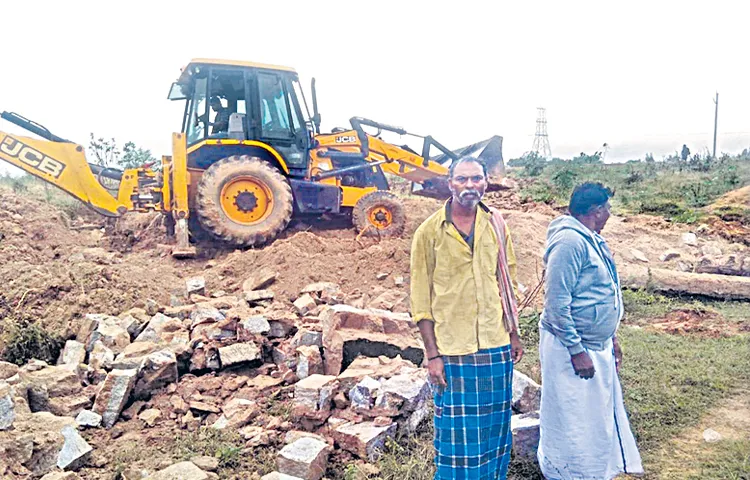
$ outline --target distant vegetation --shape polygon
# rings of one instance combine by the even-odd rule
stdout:
[[[63,214],[70,220],[74,219],[84,211],[87,210],[84,204],[75,198],[53,185],[29,174],[24,174],[20,176],[16,176],[6,173],[0,175],[0,193],[10,190],[18,195],[23,195],[42,200],[60,209]]]
[[[121,149],[117,144],[114,138],[106,139],[102,137],[98,137],[91,132],[88,150],[89,152],[89,161],[107,167],[113,167],[125,169],[136,168],[146,165],[153,165],[153,169],[161,166],[150,150],[137,146],[132,142],[126,142]]]
[[[521,179],[523,185],[521,193],[525,200],[562,205],[566,205],[573,188],[584,180],[601,182],[614,189],[616,194],[612,202],[614,208],[622,213],[642,213],[659,215],[676,222],[693,223],[699,220],[702,214],[700,209],[710,204],[727,192],[750,184],[750,153],[747,149],[739,155],[732,156],[724,154],[714,160],[708,152],[691,154],[685,148],[681,155],[673,154],[657,162],[651,154],[647,154],[644,159],[618,164],[603,164],[599,152],[589,155],[583,153],[572,159],[555,158],[548,161],[533,152],[507,162],[512,175]]]

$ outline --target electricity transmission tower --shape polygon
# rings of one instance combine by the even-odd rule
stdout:
[[[537,108],[538,112],[536,123],[536,132],[532,148],[532,152],[536,153],[543,158],[549,159],[552,157],[547,130],[546,109],[541,107]]]

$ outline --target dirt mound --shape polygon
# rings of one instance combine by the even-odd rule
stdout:
[[[254,271],[266,267],[277,273],[276,285],[271,288],[284,299],[293,300],[298,297],[302,288],[311,283],[325,281],[339,284],[345,293],[351,293],[357,290],[368,292],[377,286],[394,287],[394,278],[408,276],[410,243],[404,239],[389,239],[378,242],[363,239],[358,242],[355,238],[338,239],[307,232],[298,232],[285,239],[278,240],[268,247],[261,250],[237,251],[228,255],[213,269],[206,274],[207,282],[216,284],[220,289],[230,292],[239,290],[243,281]],[[387,280],[377,280],[377,275],[383,273],[390,275]]]
[[[707,223],[713,233],[730,241],[741,243],[750,246],[750,186],[747,186],[727,193],[705,209],[710,214]]]
[[[498,209],[502,211],[515,211],[539,213],[552,216],[557,216],[565,211],[567,207],[556,207],[548,204],[529,201],[521,197],[516,189],[510,189],[497,191],[487,193],[484,199],[485,203],[490,206]]]
[[[309,225],[302,231],[292,229],[271,245],[262,249],[232,252],[224,257],[216,257],[217,265],[206,273],[207,283],[227,292],[239,291],[242,283],[254,270],[267,267],[277,273],[277,280],[272,288],[280,299],[294,301],[302,288],[311,283],[324,281],[337,283],[344,294],[351,295],[361,293],[374,298],[388,288],[408,294],[411,236],[421,222],[438,209],[443,204],[439,201],[419,198],[405,200],[408,222],[406,234],[399,238],[386,239],[358,238],[352,225],[343,225],[338,229],[319,229]],[[546,213],[506,211],[505,215],[514,238],[519,265],[519,279],[530,290],[541,278],[540,255],[544,244],[546,227],[552,217],[546,209],[541,209]],[[387,274],[386,278],[380,280],[381,274]]]
[[[4,251],[10,249],[21,256],[54,258],[55,253],[64,248],[87,243],[86,233],[71,230],[75,223],[64,212],[52,204],[44,201],[41,197],[20,195],[0,191],[0,242],[0,246]],[[82,223],[82,218],[77,220]]]
[[[729,207],[733,206],[738,207],[750,208],[750,185],[742,188],[731,191],[721,197],[709,207],[709,210],[715,210],[724,207]]]
[[[650,327],[668,333],[678,335],[697,335],[703,337],[717,338],[731,336],[738,333],[737,325],[734,325],[726,321],[722,315],[711,310],[686,308],[674,310],[670,312],[664,317],[650,324]]]
[[[161,262],[168,264],[172,259],[158,257],[162,253],[152,250],[147,254],[128,258],[108,248],[109,241],[102,230],[92,220],[105,224],[103,218],[83,212],[72,220],[56,206],[31,196],[0,193],[0,282],[4,299],[13,308],[37,319],[43,325],[64,334],[67,327],[75,323],[81,315],[93,312],[117,314],[139,304],[152,296],[167,302],[169,289],[176,284],[175,268],[160,269],[156,266]]]
[[[392,239],[360,238],[348,218],[295,221],[275,242],[264,248],[242,250],[222,247],[205,241],[198,242],[199,259],[174,261],[169,254],[169,244],[157,214],[130,214],[113,223],[93,214],[74,219],[52,204],[40,200],[33,194],[0,193],[0,271],[4,300],[14,308],[21,309],[62,334],[85,313],[118,314],[133,307],[143,306],[150,298],[161,304],[169,304],[171,295],[184,293],[186,277],[205,275],[209,292],[237,293],[248,276],[264,266],[278,274],[273,289],[277,300],[289,305],[307,284],[322,281],[337,282],[344,294],[376,297],[386,290],[409,294],[409,259],[412,234],[422,221],[441,207],[442,201],[418,197],[407,197],[404,201],[408,224],[404,236]],[[701,256],[700,248],[683,246],[681,235],[691,230],[691,226],[678,226],[657,217],[638,216],[629,218],[613,217],[604,232],[622,269],[631,264],[644,265],[634,256],[633,249],[640,250],[652,264],[661,263],[658,258],[667,250],[679,249],[681,256],[662,264],[665,268],[677,268],[680,262],[694,263]],[[530,292],[542,278],[542,256],[548,223],[561,212],[545,204],[521,203],[513,189],[487,193],[487,203],[503,211],[511,229],[518,259],[520,281]],[[713,243],[727,253],[742,247],[717,238]],[[701,247],[708,239],[705,233],[701,235]]]
[[[124,253],[131,252],[148,252],[162,245],[172,244],[172,241],[166,238],[163,223],[164,216],[160,213],[146,213],[130,212],[118,220],[107,225],[106,232],[107,249]]]

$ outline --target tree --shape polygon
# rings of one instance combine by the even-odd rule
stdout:
[[[123,146],[124,155],[120,158],[118,163],[124,168],[136,168],[158,161],[152,154],[150,150],[145,149],[138,147],[132,142],[128,142]]]
[[[93,132],[90,133],[89,152],[97,159],[96,163],[102,166],[111,167],[117,164],[121,153],[114,138],[107,140],[102,137],[96,138]]]
[[[108,139],[101,137],[98,138],[91,132],[88,150],[95,159],[97,164],[110,168],[119,167],[126,169],[140,167],[157,161],[150,151],[137,146],[132,142],[125,143],[121,151],[114,138]]]
[[[597,151],[592,155],[586,154],[585,152],[581,152],[579,156],[572,159],[572,162],[576,164],[598,164],[602,163],[602,156],[601,152]]]
[[[528,152],[518,158],[512,159],[507,163],[510,167],[524,167],[524,175],[532,177],[539,176],[545,168],[547,164],[546,160],[536,152]]]
[[[578,177],[578,174],[572,164],[559,166],[551,177],[552,183],[557,189],[557,194],[560,195],[567,196],[572,189]]]
[[[646,173],[650,176],[654,175],[656,172],[656,167],[655,160],[652,154],[651,153],[647,153],[645,157]]]

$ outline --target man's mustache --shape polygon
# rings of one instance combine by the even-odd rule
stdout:
[[[465,190],[459,194],[459,198],[464,198],[469,195],[473,195],[478,197],[482,196],[478,190],[470,189],[472,190]]]

